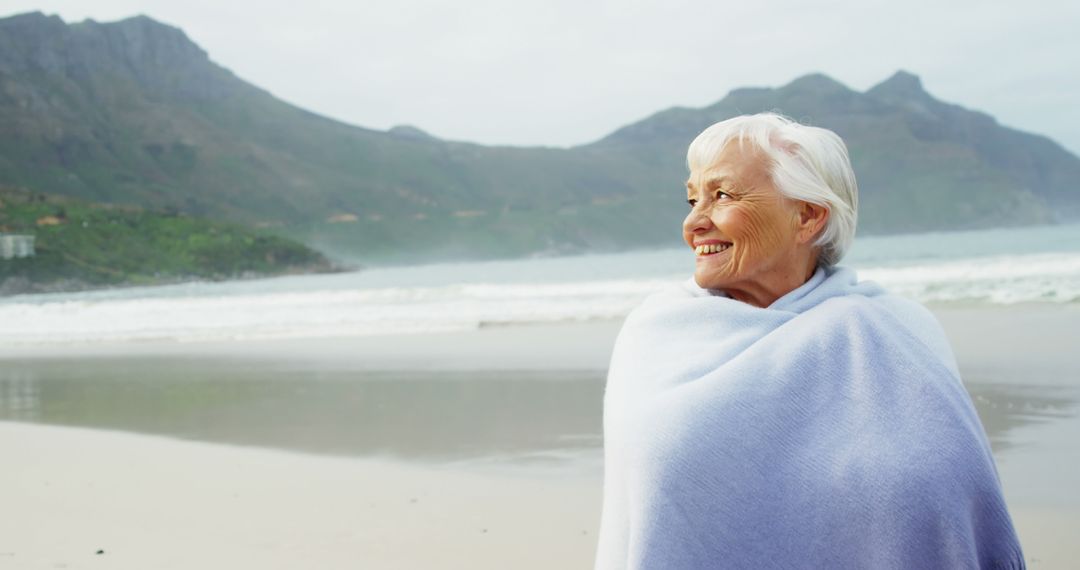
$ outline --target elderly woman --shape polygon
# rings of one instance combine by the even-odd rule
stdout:
[[[856,224],[857,188],[844,144],[832,131],[804,126],[773,114],[737,117],[709,127],[689,145],[687,193],[690,211],[683,225],[684,240],[697,256],[693,280],[650,297],[628,317],[616,342],[604,398],[605,482],[596,569],[817,568],[1024,568],[1022,552],[1005,505],[987,439],[962,383],[950,347],[934,317],[919,304],[894,296],[837,264],[852,241]]]

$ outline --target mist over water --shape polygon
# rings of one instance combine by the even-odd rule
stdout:
[[[179,341],[340,336],[469,330],[492,324],[602,320],[622,318],[649,293],[691,277],[694,261],[689,249],[664,250],[555,258],[378,268],[347,274],[297,276],[262,280],[189,284],[76,293],[16,296],[0,300],[0,342],[9,346],[114,341],[174,340]],[[892,291],[924,302],[1002,305],[1020,303],[1080,303],[1080,225],[859,238],[842,264],[857,268],[861,278],[876,281]]]

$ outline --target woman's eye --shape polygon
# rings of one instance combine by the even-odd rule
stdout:
[[[731,198],[731,196],[725,192],[721,191],[717,191],[716,194],[716,199],[729,198]]]

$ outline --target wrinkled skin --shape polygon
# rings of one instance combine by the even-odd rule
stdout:
[[[766,307],[782,296],[806,282],[815,271],[819,250],[811,244],[825,224],[829,211],[824,207],[790,199],[780,194],[771,180],[766,156],[750,146],[743,148],[736,142],[727,145],[714,162],[708,167],[692,171],[687,182],[687,196],[692,208],[683,225],[684,240],[692,248],[704,241],[720,241],[732,244],[727,250],[711,255],[697,255],[695,281],[703,288],[720,290],[735,299],[759,307]]]

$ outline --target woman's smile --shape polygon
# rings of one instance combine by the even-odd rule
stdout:
[[[706,258],[715,257],[729,250],[732,246],[732,244],[728,242],[723,242],[712,240],[699,243],[694,247],[698,262]]]

